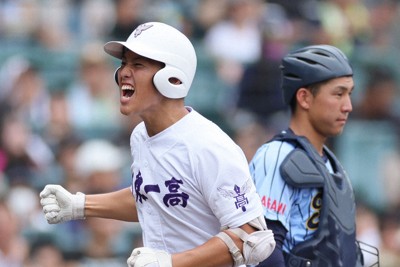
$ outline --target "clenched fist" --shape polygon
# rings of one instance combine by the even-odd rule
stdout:
[[[40,194],[40,202],[43,208],[43,211],[47,220],[49,224],[55,224],[71,220],[80,219],[84,219],[85,194],[79,192],[76,194],[72,194],[65,189],[59,185],[47,185]]]

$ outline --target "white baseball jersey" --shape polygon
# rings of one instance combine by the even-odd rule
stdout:
[[[131,137],[131,152],[133,157],[132,172],[132,191],[137,203],[138,214],[143,233],[144,246],[174,253],[181,252],[199,246],[218,233],[222,227],[236,228],[263,214],[261,202],[251,178],[247,162],[242,150],[216,125],[191,108],[187,107],[190,112],[176,123],[155,136],[148,137],[144,123],[140,123],[133,131]]]

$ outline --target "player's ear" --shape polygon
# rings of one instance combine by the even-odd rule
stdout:
[[[310,105],[311,97],[312,95],[310,90],[306,88],[301,88],[299,89],[298,89],[295,96],[297,101],[298,105],[299,106],[304,109],[309,109]]]
[[[183,83],[177,78],[172,77],[172,78],[169,79],[169,82],[172,84],[178,85]]]

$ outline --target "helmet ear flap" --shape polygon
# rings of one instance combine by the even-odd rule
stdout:
[[[190,87],[190,83],[185,73],[175,67],[166,65],[165,67],[161,69],[154,75],[153,80],[155,86],[160,93],[165,97],[174,99],[183,98],[187,95]],[[174,84],[169,80],[172,78],[177,78],[181,83],[179,84]]]
[[[119,70],[122,68],[120,67],[119,67],[115,70],[114,75],[114,79],[117,85],[119,85]]]

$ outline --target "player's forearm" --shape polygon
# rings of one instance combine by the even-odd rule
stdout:
[[[208,241],[204,244],[191,250],[182,253],[172,254],[172,262],[174,267],[179,267],[200,266],[204,267],[227,266],[231,267],[233,265],[233,261],[227,247],[223,241],[217,237],[213,237]]]
[[[100,194],[86,195],[85,204],[85,217],[96,217],[113,219],[125,221],[130,221],[137,222],[138,219],[135,201],[129,188],[126,188],[115,192]]]
[[[213,237],[202,245],[191,250],[185,252],[172,255],[173,266],[176,267],[203,266],[201,267],[229,266],[229,267],[233,266],[233,261],[232,256],[228,249],[226,245],[221,239],[217,237]],[[243,249],[243,241],[237,236],[231,233],[226,232],[232,239],[238,248],[242,251]],[[240,227],[249,234],[255,231],[255,229],[249,225],[246,224]]]

